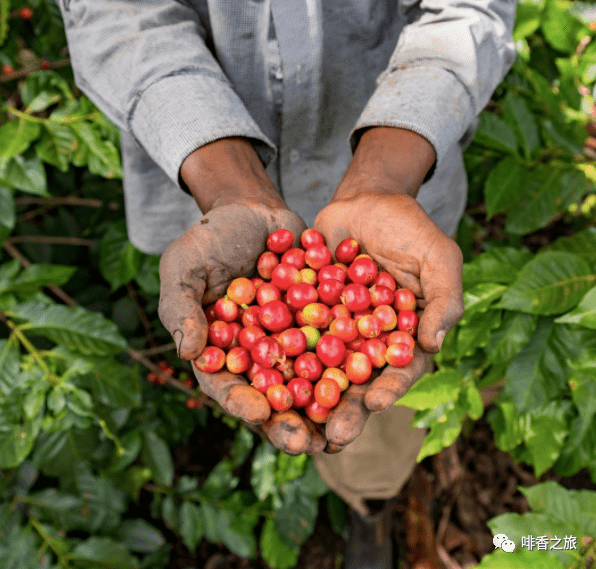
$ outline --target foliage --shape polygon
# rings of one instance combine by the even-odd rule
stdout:
[[[310,456],[288,457],[215,408],[185,409],[187,393],[141,381],[146,372],[131,355],[172,341],[156,316],[159,293],[158,257],[139,252],[126,237],[118,131],[74,85],[71,68],[55,65],[67,53],[59,10],[53,0],[30,0],[35,18],[26,22],[14,15],[25,2],[0,0],[0,62],[24,74],[20,82],[0,78],[0,244],[4,245],[0,263],[0,449],[0,566],[12,569],[30,567],[152,569],[168,566],[172,542],[178,538],[192,552],[204,538],[247,558],[259,555],[273,568],[293,568],[302,543],[311,535],[323,496],[335,531],[342,533],[346,524],[345,505],[321,483]],[[538,476],[551,468],[566,477],[586,466],[596,481],[596,370],[596,244],[594,187],[596,170],[582,154],[587,110],[596,75],[596,46],[580,7],[555,0],[520,3],[515,33],[519,57],[486,111],[481,114],[477,135],[465,154],[471,205],[457,231],[466,262],[463,276],[466,311],[463,320],[446,336],[435,374],[423,377],[399,403],[416,409],[415,424],[430,429],[418,459],[434,454],[457,439],[467,416],[476,420],[485,414],[480,389],[506,379],[501,398],[488,414],[498,446],[533,467]],[[525,490],[534,512],[523,517],[496,517],[489,526],[495,531],[543,532],[542,520],[569,526],[578,535],[593,535],[596,529],[583,525],[582,511],[593,502],[592,494],[566,493],[551,484]],[[200,475],[175,471],[175,450],[190,443],[196,431],[209,432],[217,423],[231,429],[232,448]],[[561,236],[532,251],[524,245],[526,237],[557,227]],[[485,558],[482,567],[501,566],[505,554],[500,551]],[[171,353],[171,362],[188,377],[191,369]],[[543,563],[570,564],[577,559],[560,555]],[[491,222],[504,229],[495,237],[485,229]],[[39,71],[41,58],[52,62],[53,70]],[[486,220],[471,213],[479,204]],[[18,261],[20,251],[32,264]]]

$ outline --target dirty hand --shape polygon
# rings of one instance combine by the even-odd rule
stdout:
[[[173,337],[180,357],[187,360],[195,360],[206,345],[208,328],[203,308],[226,294],[227,287],[234,278],[253,275],[259,255],[264,251],[268,234],[283,227],[294,233],[296,247],[306,224],[288,208],[264,173],[262,166],[250,144],[230,139],[224,139],[203,147],[190,156],[189,168],[182,170],[183,178],[205,215],[167,248],[160,260],[161,289],[158,314],[163,324]],[[193,370],[204,393],[219,403],[226,412],[259,427],[275,446],[289,454],[320,452],[326,444],[321,428],[292,411],[271,414],[269,403],[264,395],[248,385],[244,378],[225,371],[212,374],[202,373],[193,364]],[[228,178],[220,185],[220,179],[214,182],[209,169],[214,162]],[[200,184],[193,186],[194,175],[200,175]],[[257,180],[251,184],[255,171]]]
[[[340,241],[350,237],[358,240],[363,250],[396,279],[399,287],[411,289],[418,299],[419,307],[424,309],[419,321],[418,338],[413,361],[404,369],[387,365],[380,375],[367,384],[351,386],[338,406],[332,412],[326,426],[326,438],[340,448],[351,442],[361,431],[370,413],[384,410],[402,396],[422,374],[429,369],[433,354],[439,351],[445,334],[456,324],[463,314],[463,298],[461,278],[463,258],[458,245],[440,230],[414,198],[423,179],[434,158],[434,150],[416,175],[411,169],[419,153],[409,157],[404,149],[404,185],[399,185],[400,176],[382,177],[384,162],[378,159],[391,141],[381,137],[380,142],[369,137],[370,144],[362,150],[364,154],[373,151],[375,156],[374,173],[366,170],[368,163],[358,156],[359,145],[353,162],[336,193],[332,202],[319,213],[313,226],[325,236],[329,250],[333,251]],[[406,148],[411,149],[415,143],[428,141],[406,130]],[[399,129],[380,129],[398,135]],[[390,167],[396,166],[394,156]],[[410,140],[410,135],[421,139]]]

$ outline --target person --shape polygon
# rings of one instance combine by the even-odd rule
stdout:
[[[161,255],[159,316],[175,341],[180,358],[194,360],[206,345],[207,327],[202,307],[223,295],[232,278],[252,275],[268,234],[279,228],[289,228],[297,237],[311,224],[323,234],[331,251],[344,238],[351,237],[404,287],[414,290],[422,310],[414,361],[406,369],[388,367],[372,383],[351,386],[323,429],[293,412],[271,415],[265,399],[252,397],[244,380],[225,372],[209,375],[194,370],[202,390],[230,413],[259,426],[275,446],[289,454],[312,453],[323,480],[349,504],[354,514],[345,567],[392,567],[389,540],[375,541],[388,509],[373,515],[372,507],[398,493],[412,471],[425,432],[411,428],[412,411],[392,404],[430,367],[445,335],[463,314],[461,274],[463,257],[452,237],[465,207],[467,188],[462,153],[474,134],[478,116],[514,60],[513,31],[515,0],[301,0],[253,0],[245,3],[210,0],[57,0],[62,12],[76,84],[120,128],[127,226],[131,243],[144,252]]]

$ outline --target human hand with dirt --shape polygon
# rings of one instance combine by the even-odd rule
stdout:
[[[418,300],[418,306],[423,309],[418,328],[418,341],[412,362],[402,369],[387,365],[379,375],[369,383],[349,387],[341,402],[331,413],[326,425],[326,438],[339,448],[349,443],[360,434],[370,412],[382,411],[402,396],[422,374],[429,370],[433,354],[439,351],[445,335],[463,315],[463,296],[461,279],[463,259],[459,246],[434,223],[414,198],[435,159],[434,150],[428,141],[415,133],[401,129],[380,127],[368,130],[363,135],[352,162],[330,204],[321,211],[315,220],[314,227],[324,235],[331,252],[344,238],[355,238],[363,250],[396,279],[399,287],[412,289]]]
[[[202,307],[210,304],[226,294],[227,287],[234,278],[252,276],[259,256],[265,249],[268,235],[280,228],[291,230],[295,237],[295,246],[299,246],[300,235],[306,227],[302,219],[290,210],[279,195],[250,143],[243,139],[222,139],[196,150],[183,164],[181,176],[204,214],[203,218],[167,247],[160,260],[161,287],[158,316],[175,341],[179,357],[191,361],[199,356],[207,342],[208,324]],[[250,386],[244,378],[225,371],[210,374],[202,372],[192,366],[202,391],[220,404],[226,412],[259,427],[275,446],[288,454],[314,453],[323,451],[327,442],[320,427],[292,410],[271,415],[270,405],[264,395]]]

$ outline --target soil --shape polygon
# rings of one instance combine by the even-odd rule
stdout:
[[[466,425],[463,433],[452,446],[418,464],[408,483],[392,503],[392,536],[399,559],[398,569],[462,569],[475,566],[484,555],[494,550],[491,533],[485,522],[503,513],[524,513],[529,511],[528,503],[518,489],[548,480],[555,480],[567,488],[596,490],[586,469],[570,478],[562,478],[550,471],[537,480],[528,466],[515,464],[510,455],[496,448],[490,427],[483,419]],[[169,569],[269,569],[262,559],[248,560],[230,553],[225,547],[203,541],[196,552],[190,553],[173,532],[168,532],[173,546]],[[296,569],[344,569],[345,536],[340,536],[332,530],[325,505],[322,501],[314,533],[302,548]],[[198,431],[192,445],[180,448],[175,453],[176,471],[203,476],[228,452],[232,433],[219,421],[214,421],[215,432],[210,427],[208,441],[205,430]],[[248,480],[251,472],[247,469],[240,476]],[[217,448],[213,448],[213,441],[220,441]]]

